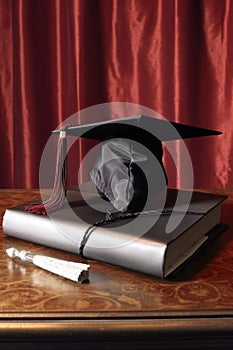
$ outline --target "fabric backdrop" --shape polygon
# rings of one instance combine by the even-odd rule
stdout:
[[[187,142],[194,168],[195,187],[202,188],[233,187],[232,165],[233,106],[233,1],[229,0],[35,0],[0,0],[0,149],[1,155],[0,188],[27,188],[38,187],[38,174],[41,155],[51,131],[68,116],[86,107],[108,102],[130,102],[149,107],[171,120],[222,131],[222,136],[197,139]],[[179,176],[173,176],[172,171],[168,174],[170,185],[179,187]],[[173,165],[167,164],[168,170]],[[165,162],[169,163],[168,157]]]

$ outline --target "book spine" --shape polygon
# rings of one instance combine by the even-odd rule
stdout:
[[[163,278],[164,262],[164,258],[166,250],[166,245],[139,238],[133,239],[128,236],[121,233],[105,227],[95,227],[89,237],[83,250],[84,257],[109,264],[118,266],[139,272]],[[85,227],[78,223],[68,226],[69,234],[64,234],[64,223],[63,230],[59,230],[59,224],[54,224],[47,218],[12,209],[7,209],[3,219],[3,230],[4,234],[12,237],[72,253],[78,254],[84,234],[89,225]]]
[[[78,248],[70,238],[62,234],[59,230],[58,225],[54,225],[47,217],[36,215],[23,211],[11,209],[7,209],[4,215],[2,225],[4,234],[18,239],[27,241],[49,247],[61,250],[69,251],[71,253],[77,254]]]

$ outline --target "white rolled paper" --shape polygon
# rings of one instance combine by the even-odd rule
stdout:
[[[17,249],[12,247],[5,250],[7,254],[10,258],[17,258],[25,262],[34,264],[34,265],[39,267],[50,272],[68,279],[79,283],[83,283],[84,281],[88,280],[89,276],[89,271],[90,265],[86,264],[68,261],[58,259],[47,256],[41,255],[35,255],[30,252],[25,250],[20,251]]]

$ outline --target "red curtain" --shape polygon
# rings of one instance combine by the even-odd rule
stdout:
[[[38,187],[38,174],[41,155],[51,131],[63,120],[73,113],[86,107],[107,102],[128,102],[144,105],[157,111],[168,119],[202,127],[217,129],[223,132],[223,136],[211,137],[188,141],[187,145],[193,162],[195,187],[210,188],[229,187],[233,185],[232,167],[233,107],[233,2],[228,0],[34,0],[0,0],[0,139],[1,159],[0,188]],[[178,179],[169,174],[171,185],[178,185]]]

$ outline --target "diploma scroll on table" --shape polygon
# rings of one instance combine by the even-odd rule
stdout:
[[[47,256],[41,255],[33,254],[29,251],[23,250],[19,251],[18,249],[12,247],[5,250],[8,256],[14,259],[18,259],[24,262],[32,264],[43,269],[60,276],[73,281],[80,283],[80,284],[88,280],[89,276],[89,271],[90,265],[86,264],[68,261],[58,259]]]

